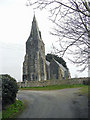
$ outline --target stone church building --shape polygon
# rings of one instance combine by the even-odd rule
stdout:
[[[69,71],[54,59],[50,62],[46,61],[45,56],[45,45],[42,39],[41,33],[38,27],[38,26],[35,15],[34,15],[32,23],[31,32],[29,37],[27,41],[26,42],[26,53],[23,64],[23,81],[41,81],[45,80],[58,79],[62,79],[69,78],[70,76],[70,75]]]

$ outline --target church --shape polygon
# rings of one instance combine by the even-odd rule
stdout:
[[[64,66],[59,63],[54,59],[50,62],[46,60],[45,55],[45,45],[42,39],[41,33],[38,27],[37,21],[35,15],[34,15],[32,23],[31,32],[29,37],[27,41],[26,42],[26,53],[24,58],[23,67],[23,79],[24,83],[26,81],[42,81],[56,79],[64,79],[68,78],[68,79],[70,78],[70,74],[69,70],[67,70]]]

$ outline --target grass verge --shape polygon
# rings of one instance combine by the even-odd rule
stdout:
[[[86,85],[82,87],[81,87],[78,94],[80,95],[84,95],[90,97],[89,94],[88,90],[89,86],[90,85]]]
[[[2,116],[2,112],[0,110],[0,120],[1,120]]]
[[[24,110],[24,103],[22,101],[18,100],[17,99],[15,103],[10,105],[7,107],[6,108],[6,109],[2,111],[2,120],[6,119],[7,118],[15,118],[18,114]]]
[[[37,87],[30,87],[18,88],[21,90],[54,90],[61,89],[70,88],[74,88],[83,87],[87,85],[77,84],[72,85],[68,84],[67,85],[65,84],[63,85],[53,85],[49,86]]]

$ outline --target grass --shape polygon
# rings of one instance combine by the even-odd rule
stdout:
[[[81,93],[84,94],[88,93],[88,86],[83,86],[81,89]]]
[[[24,103],[21,101],[20,100],[16,100],[16,102],[15,103],[10,105],[7,107],[6,108],[6,109],[2,111],[2,120],[4,120],[5,117],[5,119],[8,118],[15,118],[22,110],[23,112],[24,107]]]
[[[90,99],[89,90],[88,88],[90,87],[89,85],[86,85],[82,87],[81,88],[79,92],[79,95],[84,95],[89,97]]]
[[[2,112],[0,110],[0,120],[1,120],[2,116]]]
[[[73,85],[67,84],[68,85],[65,84],[63,85],[53,85],[49,86],[37,87],[30,87],[18,88],[21,90],[54,90],[61,89],[70,88],[74,88],[83,87],[87,85],[77,84]]]

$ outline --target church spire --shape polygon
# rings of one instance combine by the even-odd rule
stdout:
[[[39,30],[37,22],[35,15],[35,13],[33,19],[32,24],[30,36],[31,37],[36,40],[37,38],[40,39],[41,39],[41,32]]]
[[[35,12],[34,14],[33,19],[34,20],[32,21],[37,23],[36,17],[35,16]]]

